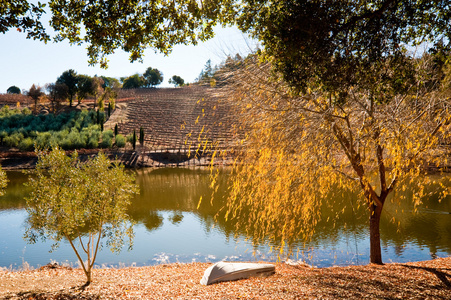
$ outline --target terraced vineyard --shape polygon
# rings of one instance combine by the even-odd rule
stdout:
[[[219,96],[214,88],[198,86],[189,86],[191,87],[129,90],[122,93],[119,97],[131,99],[126,102],[126,108],[121,117],[113,115],[105,126],[112,128],[117,122],[119,132],[125,135],[129,135],[135,130],[138,136],[140,126],[144,127],[145,137],[145,148],[136,147],[142,155],[153,156],[162,153],[178,155],[174,160],[178,164],[185,159],[192,158],[197,149],[198,158],[206,156],[209,148],[212,144],[217,149],[229,149],[238,141],[241,135],[237,129],[239,128],[232,106]]]

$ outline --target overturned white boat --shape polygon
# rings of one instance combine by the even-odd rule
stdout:
[[[224,281],[229,281],[248,278],[258,276],[267,276],[271,275],[275,273],[275,266],[271,264],[248,263],[232,262],[227,262],[221,261],[207,268],[204,273],[203,277],[200,282],[201,284],[206,285]]]

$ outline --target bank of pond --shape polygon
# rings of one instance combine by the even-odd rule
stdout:
[[[146,170],[128,170],[136,173],[136,180],[140,187],[140,194],[134,198],[128,212],[136,223],[134,245],[131,251],[124,249],[117,255],[112,253],[106,248],[102,249],[96,260],[98,266],[137,266],[179,262],[214,262],[222,260],[249,261],[269,261],[284,260],[289,257],[270,252],[271,245],[255,245],[243,236],[244,230],[226,221],[218,212],[224,203],[219,197],[212,202],[209,198],[211,194],[208,170],[196,169],[169,168]],[[417,213],[413,213],[413,205],[408,202],[396,206],[390,203],[386,204],[381,223],[381,235],[383,251],[383,261],[388,262],[401,262],[425,260],[451,255],[451,201],[447,198],[439,202],[434,197],[424,200]],[[317,267],[340,265],[367,264],[369,260],[368,216],[365,207],[354,205],[357,195],[347,195],[341,199],[335,199],[336,209],[323,207],[322,216],[311,241],[298,240],[294,242],[295,252],[289,258],[293,260],[300,260]],[[58,249],[50,253],[52,241],[44,242],[39,241],[35,244],[27,244],[23,238],[26,225],[25,197],[30,192],[24,184],[29,176],[20,171],[7,171],[9,184],[5,195],[0,198],[0,268],[18,269],[30,266],[35,268],[51,262],[66,263],[77,267],[77,259],[68,243],[63,242]],[[218,195],[225,194],[227,189],[224,181]],[[341,214],[336,214],[345,206],[345,211]],[[198,208],[198,204],[201,196],[203,200]],[[228,176],[225,171],[221,177]]]

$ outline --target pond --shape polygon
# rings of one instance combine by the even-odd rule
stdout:
[[[166,169],[140,170],[135,172],[141,191],[133,200],[129,213],[136,222],[134,245],[131,251],[123,250],[119,255],[111,253],[109,249],[102,249],[96,261],[98,266],[112,266],[117,267],[135,265],[140,266],[179,262],[214,262],[222,260],[249,261],[255,260],[277,261],[277,253],[271,253],[268,245],[254,245],[235,232],[232,226],[226,222],[215,222],[214,217],[222,204],[215,202],[210,204],[209,173],[206,169]],[[399,262],[416,261],[451,255],[451,200],[447,198],[440,203],[435,199],[425,200],[418,213],[412,213],[413,207],[408,202],[397,208],[392,204],[387,204],[381,223],[381,233],[384,262]],[[62,243],[58,249],[50,253],[52,241],[27,244],[23,239],[26,224],[25,197],[29,191],[23,184],[29,176],[17,171],[10,171],[6,173],[10,181],[5,195],[0,198],[0,268],[17,269],[25,268],[30,266],[34,268],[53,262],[66,263],[77,267],[77,260],[68,243]],[[352,205],[347,205],[348,209],[334,223],[322,221],[318,225],[313,239],[307,243],[299,240],[296,245],[299,250],[291,259],[302,260],[317,267],[336,265],[367,264],[369,260],[369,245],[367,215],[364,209],[351,209]],[[324,211],[324,218],[335,215],[335,211]],[[352,195],[342,201],[354,201]],[[198,203],[201,196],[203,197],[202,205],[198,208]],[[396,215],[396,223],[389,221]]]

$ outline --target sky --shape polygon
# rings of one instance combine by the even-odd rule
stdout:
[[[43,86],[48,83],[54,82],[66,70],[73,69],[79,74],[105,76],[118,78],[125,77],[138,73],[143,74],[148,67],[156,68],[163,72],[164,80],[160,87],[169,87],[168,79],[175,75],[181,76],[187,82],[194,82],[210,58],[213,66],[219,64],[224,61],[228,54],[233,56],[237,53],[243,56],[256,48],[256,42],[249,39],[236,28],[228,27],[229,28],[216,27],[216,35],[213,39],[195,46],[185,46],[181,45],[175,46],[171,54],[167,56],[157,53],[152,49],[147,49],[144,56],[143,63],[138,62],[130,63],[128,54],[121,50],[108,57],[109,61],[108,69],[101,69],[99,65],[89,67],[86,46],[71,46],[67,41],[56,43],[50,42],[46,44],[42,42],[27,39],[25,34],[12,29],[4,34],[0,34],[0,93],[5,93],[8,88],[14,85],[23,90],[29,90],[32,84]]]

